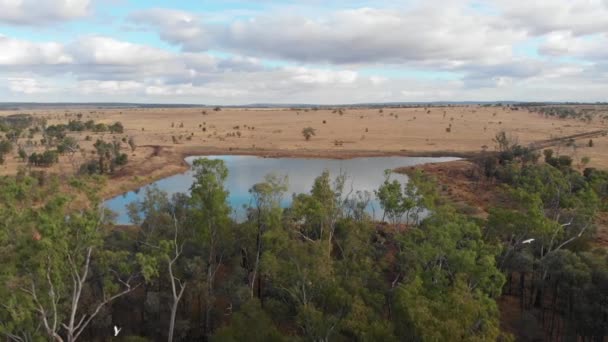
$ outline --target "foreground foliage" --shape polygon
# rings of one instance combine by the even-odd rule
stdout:
[[[234,222],[224,183],[229,172],[221,160],[197,160],[194,165],[195,181],[188,194],[169,195],[156,188],[148,189],[142,201],[131,204],[129,210],[134,227],[114,227],[93,197],[87,209],[74,208],[51,180],[43,184],[27,176],[1,178],[0,237],[0,299],[0,333],[14,341],[59,340],[75,341],[111,337],[114,324],[120,326],[124,338],[229,341],[478,341],[508,340],[512,337],[501,330],[497,300],[502,294],[519,296],[523,323],[539,321],[537,329],[526,329],[531,335],[602,337],[607,331],[608,260],[604,251],[591,249],[586,243],[594,228],[594,218],[606,205],[606,173],[590,169],[582,175],[563,164],[540,163],[527,150],[505,144],[501,156],[480,163],[487,181],[500,183],[507,199],[503,206],[491,210],[487,221],[460,213],[438,195],[434,181],[420,172],[412,172],[408,186],[388,177],[376,194],[392,225],[371,221],[365,210],[370,195],[344,193],[345,175],[320,174],[309,193],[294,194],[289,208],[282,207],[289,179],[273,174],[251,187],[251,199],[244,222]],[[78,178],[71,184],[83,193],[96,193]]]

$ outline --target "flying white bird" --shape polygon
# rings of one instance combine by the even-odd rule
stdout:
[[[119,332],[120,334],[121,328],[116,327],[118,326],[114,326],[114,335],[115,337],[118,336]]]
[[[534,241],[536,239],[529,239],[522,241],[522,244],[528,244]]]

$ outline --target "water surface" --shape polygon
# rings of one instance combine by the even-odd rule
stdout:
[[[233,209],[235,219],[242,220],[245,214],[244,205],[250,204],[251,198],[248,190],[255,184],[261,182],[267,174],[273,173],[280,176],[288,175],[288,191],[285,195],[284,205],[289,205],[292,193],[309,193],[315,178],[328,169],[333,179],[342,172],[347,174],[348,179],[345,186],[345,192],[353,191],[369,191],[374,199],[367,208],[367,212],[379,219],[382,213],[373,193],[384,181],[384,170],[435,162],[445,162],[459,159],[448,157],[437,158],[417,157],[369,157],[344,160],[326,159],[282,158],[267,158],[252,156],[240,156],[228,155],[224,156],[189,157],[185,159],[190,165],[196,158],[222,159],[230,172],[225,185],[230,192],[229,201]],[[105,202],[106,206],[117,214],[116,224],[130,224],[125,205],[132,202],[140,200],[144,197],[146,188],[154,184],[170,195],[179,192],[188,193],[193,181],[193,171],[168,177],[141,188],[137,191],[133,191],[120,195]],[[394,178],[407,182],[407,176],[395,173]]]

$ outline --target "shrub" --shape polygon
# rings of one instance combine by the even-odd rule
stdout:
[[[82,174],[90,174],[88,175],[96,174],[100,174],[99,163],[95,160],[91,160],[81,165],[79,172]]]
[[[310,127],[307,127],[302,130],[302,134],[308,142],[308,139],[309,141],[311,137],[316,135],[316,131],[314,128]]]
[[[95,125],[93,129],[94,132],[98,132],[99,133],[108,131],[108,126],[102,123],[99,123]]]
[[[77,151],[78,147],[78,145],[76,139],[72,137],[66,137],[62,139],[62,141],[58,144],[57,149],[58,153],[63,154],[69,152],[73,152]]]
[[[53,164],[58,162],[58,155],[59,155],[57,151],[48,150],[42,153],[33,153],[29,156],[28,161],[31,164],[35,166],[45,167],[49,167]]]
[[[82,121],[78,120],[70,120],[68,123],[68,129],[71,131],[75,131],[77,132],[84,131],[86,128],[85,124]]]
[[[128,154],[122,153],[116,157],[115,160],[115,164],[119,166],[121,166],[126,165],[128,161],[128,156],[126,155]]]
[[[121,122],[116,122],[110,126],[109,129],[111,133],[114,133],[121,134],[124,132],[124,128]]]
[[[18,152],[19,157],[22,161],[26,161],[28,157],[26,151],[22,148],[20,148]]]
[[[11,142],[7,140],[1,140],[0,143],[0,154],[6,154],[11,152],[13,148],[13,146]]]

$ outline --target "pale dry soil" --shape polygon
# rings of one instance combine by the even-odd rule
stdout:
[[[133,151],[123,142],[124,152],[129,154],[129,164],[108,182],[102,196],[116,195],[163,177],[185,171],[184,155],[247,154],[282,157],[291,156],[341,158],[382,155],[439,156],[461,155],[478,152],[485,148],[490,151],[495,149],[494,136],[503,129],[521,144],[562,136],[608,128],[608,124],[597,119],[590,123],[578,120],[546,118],[523,109],[515,111],[499,107],[459,106],[451,107],[364,109],[346,108],[342,112],[330,110],[278,109],[224,109],[220,111],[198,108],[183,109],[169,108],[145,109],[103,109],[87,108],[63,110],[41,110],[1,111],[0,115],[26,113],[46,118],[49,124],[65,123],[81,112],[83,121],[92,120],[109,124],[120,120],[125,128],[124,134],[69,133],[78,139],[82,151],[71,157],[61,155],[59,164],[45,170],[65,175],[73,173],[84,160],[95,158],[92,145],[98,137],[107,140],[133,137],[138,147]],[[590,157],[592,167],[608,168],[608,136],[593,138],[594,147],[587,147],[588,139],[576,142],[576,147],[563,146],[554,148],[561,154],[571,155],[578,161],[584,156]],[[0,168],[0,174],[15,174],[18,168],[26,165],[13,153]],[[301,132],[306,126],[316,129],[316,135],[306,142]],[[36,147],[26,148],[28,153],[35,151]]]

